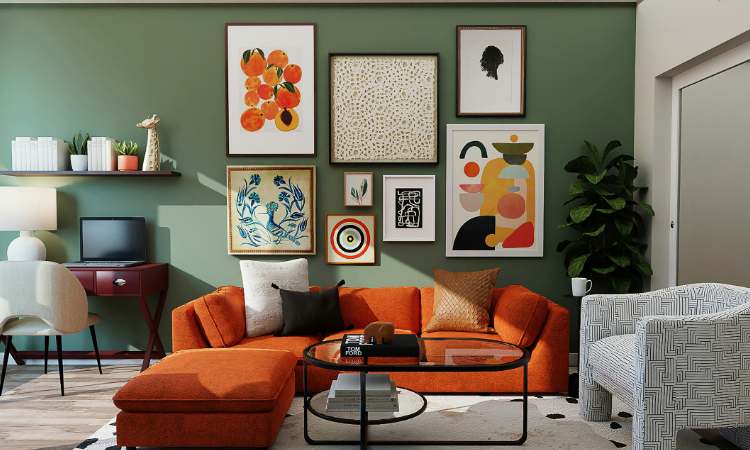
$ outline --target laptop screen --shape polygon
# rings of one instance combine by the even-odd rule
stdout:
[[[81,217],[80,222],[80,252],[82,261],[146,261],[146,238],[145,219],[141,217]]]

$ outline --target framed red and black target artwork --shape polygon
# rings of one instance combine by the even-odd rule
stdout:
[[[375,264],[376,259],[375,244],[375,215],[343,215],[331,214],[326,217],[327,264],[341,264],[362,265]]]

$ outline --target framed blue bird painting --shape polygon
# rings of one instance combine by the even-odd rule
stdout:
[[[228,254],[239,255],[247,254],[258,255],[312,255],[316,254],[315,231],[315,195],[316,189],[315,166],[227,166]]]

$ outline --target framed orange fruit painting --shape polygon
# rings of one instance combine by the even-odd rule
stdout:
[[[267,24],[227,23],[225,27],[226,55],[226,102],[227,156],[288,155],[315,155],[315,102],[315,24]]]

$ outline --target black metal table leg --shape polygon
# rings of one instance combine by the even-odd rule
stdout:
[[[367,450],[368,432],[368,415],[366,401],[366,394],[367,372],[363,370],[360,374],[360,450]]]

